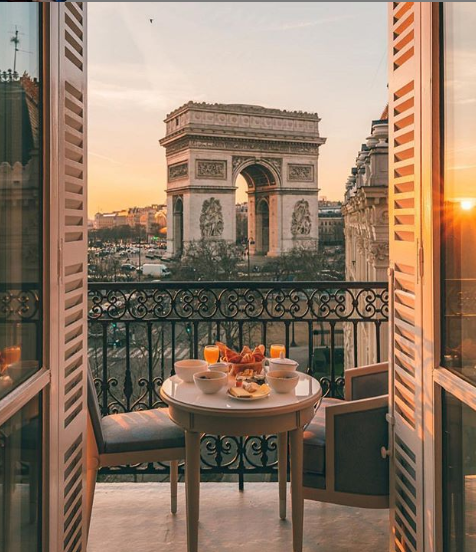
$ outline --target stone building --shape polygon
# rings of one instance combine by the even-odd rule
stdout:
[[[156,227],[165,227],[167,224],[167,209],[166,205],[158,204],[154,204],[144,207],[133,207],[125,210],[102,213],[99,212],[95,214],[94,227],[96,230],[108,228],[116,228],[122,226],[143,226],[147,234],[153,233]]]
[[[345,232],[345,262],[346,280],[362,282],[386,281],[389,261],[388,173],[388,123],[386,110],[380,119],[372,122],[370,135],[362,146],[356,159],[356,164],[353,168],[346,184],[345,200],[342,208]],[[365,365],[375,360],[376,336],[374,327],[359,328],[357,365]],[[353,339],[350,334],[351,328],[345,328],[346,367],[354,365]],[[386,358],[388,341],[386,333],[381,333],[381,358]]]
[[[168,115],[166,119],[166,136],[159,142],[166,150],[168,175],[167,196],[169,215],[167,241],[168,255],[178,255],[189,242],[200,239],[225,240],[233,244],[236,239],[236,178],[241,174],[248,184],[248,233],[251,254],[275,256],[296,246],[316,247],[318,238],[318,149],[326,140],[319,135],[319,116],[315,113],[293,112],[250,105],[232,105],[189,102]]]
[[[344,221],[342,211],[342,202],[334,201],[319,201],[318,217],[319,237],[319,245],[342,246],[344,243]]]

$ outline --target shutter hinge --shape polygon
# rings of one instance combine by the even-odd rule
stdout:
[[[419,275],[422,280],[424,273],[424,251],[422,246],[420,242],[419,244],[418,249],[418,265]]]
[[[394,426],[395,424],[395,420],[394,416],[389,413],[387,413],[386,416],[386,421],[387,421],[389,425]]]
[[[381,456],[384,459],[392,457],[393,451],[393,427],[395,424],[395,419],[393,415],[387,412],[386,416],[386,420],[390,427],[389,432],[389,441],[388,448],[382,446],[380,450]]]
[[[64,240],[62,237],[59,242],[58,253],[58,278],[60,283],[64,282],[63,281],[63,268],[64,270],[63,263],[63,252]]]

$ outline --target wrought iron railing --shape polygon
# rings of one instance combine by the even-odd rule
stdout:
[[[261,282],[171,282],[145,283],[89,283],[89,358],[103,415],[164,406],[159,395],[160,387],[165,378],[172,374],[175,360],[188,357],[202,358],[204,345],[220,340],[237,349],[245,345],[284,343],[288,355],[299,361],[301,368],[319,379],[326,395],[342,397],[344,390],[343,368],[357,365],[362,353],[358,348],[363,346],[369,362],[380,361],[385,352],[385,337],[388,318],[388,292],[386,283],[332,282],[295,282],[291,283]],[[202,441],[202,469],[208,473],[238,473],[242,484],[244,473],[270,473],[276,466],[276,436],[253,436],[245,438],[205,435]],[[126,466],[113,470],[120,473],[155,473],[167,470],[160,463],[136,466]]]

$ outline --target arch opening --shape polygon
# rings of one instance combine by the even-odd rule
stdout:
[[[183,252],[183,210],[184,212],[183,204],[183,200],[181,196],[174,198],[173,211],[174,245],[174,255],[181,255]]]
[[[267,199],[263,198],[258,201],[256,208],[256,234],[255,253],[261,255],[267,255],[269,251],[269,224],[270,220],[269,213],[269,204]]]
[[[263,165],[259,164],[253,164],[244,168],[240,173],[246,181],[249,187],[256,188],[276,185],[276,179],[274,175],[268,168]]]
[[[244,243],[249,242],[250,252],[257,255],[267,255],[270,249],[270,226],[269,195],[263,196],[267,187],[277,186],[277,177],[268,167],[260,163],[256,162],[243,167],[236,176],[235,184],[236,188],[236,235],[237,243]]]

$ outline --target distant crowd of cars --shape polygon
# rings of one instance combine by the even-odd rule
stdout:
[[[90,279],[101,279],[106,277],[109,281],[113,275],[113,279],[120,281],[125,281],[138,278],[134,275],[139,274],[148,279],[154,278],[158,279],[169,277],[171,273],[169,269],[165,264],[170,260],[164,257],[166,246],[166,242],[161,242],[156,244],[109,244],[111,243],[94,244],[89,247],[89,275]],[[104,275],[104,265],[108,266],[109,259],[115,261],[114,274]],[[119,266],[116,261],[124,260]],[[153,262],[161,259],[161,263]],[[110,273],[110,264],[108,270]]]

